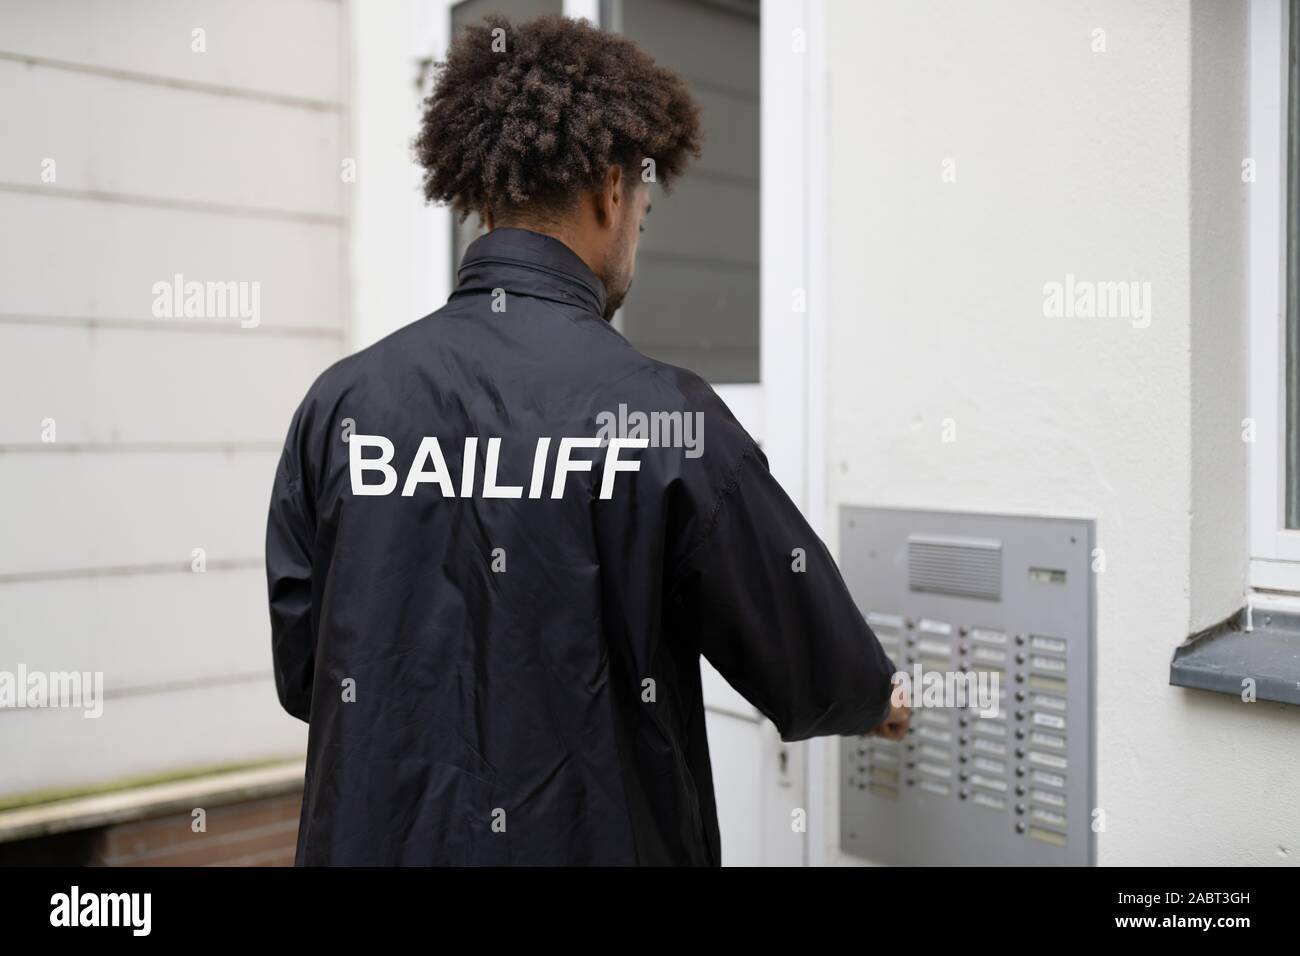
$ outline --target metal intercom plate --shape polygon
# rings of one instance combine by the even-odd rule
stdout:
[[[840,544],[842,574],[894,665],[912,678],[914,711],[908,738],[899,744],[875,737],[842,738],[840,751],[841,847],[846,852],[880,863],[908,865],[1088,865],[1094,862],[1093,710],[1094,704],[1093,522],[1078,520],[846,507],[841,509]],[[967,693],[964,707],[951,706],[958,685],[969,691],[976,685],[984,689],[984,707]],[[941,702],[935,673],[946,679],[948,691]],[[988,708],[995,678],[1000,696],[996,708]]]

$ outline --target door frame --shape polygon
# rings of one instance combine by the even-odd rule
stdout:
[[[828,515],[827,460],[827,393],[826,370],[828,315],[825,244],[827,199],[828,84],[824,0],[762,0],[761,150],[761,255],[762,285],[760,341],[762,440],[774,473],[819,536],[825,540]],[[828,826],[827,815],[835,811],[831,801],[833,738],[818,738],[786,746],[794,748],[804,773],[803,804],[807,826],[802,848],[804,865],[825,865],[835,827]]]

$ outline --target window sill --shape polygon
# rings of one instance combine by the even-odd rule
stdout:
[[[1300,614],[1257,609],[1253,613],[1253,630],[1246,631],[1247,613],[1244,609],[1233,617],[1191,637],[1176,649],[1170,667],[1170,685],[1222,693],[1241,698],[1248,680],[1254,681],[1254,699],[1300,705]]]

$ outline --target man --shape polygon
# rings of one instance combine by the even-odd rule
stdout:
[[[458,36],[428,101],[416,145],[427,197],[482,216],[489,232],[468,248],[447,306],[325,371],[293,417],[275,482],[268,526],[267,559],[276,682],[283,707],[310,724],[298,864],[720,864],[721,854],[699,672],[701,653],[792,742],[816,735],[879,733],[900,740],[909,712],[890,706],[892,665],[858,611],[826,549],[770,474],[763,453],[701,378],[639,354],[608,322],[631,285],[639,231],[650,204],[644,168],[665,184],[699,151],[698,108],[682,81],[625,40],[580,22],[550,16],[518,26],[494,17]],[[702,455],[638,434],[600,434],[621,406],[660,424],[696,421]]]

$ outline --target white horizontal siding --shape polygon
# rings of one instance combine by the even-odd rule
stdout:
[[[337,336],[310,338],[267,335],[261,328],[190,332],[181,321],[159,331],[136,328],[98,330],[93,334],[78,326],[48,327],[37,324],[0,323],[0,435],[0,455],[15,445],[26,447],[42,443],[42,421],[54,419],[58,445],[89,443],[277,443],[282,441],[291,415],[316,373],[337,358],[340,342]]]
[[[261,563],[251,566],[194,573],[179,564],[176,572],[17,582],[0,589],[0,609],[8,629],[5,650],[32,670],[52,671],[103,670],[107,692],[117,693],[208,681],[236,681],[267,672],[271,646],[266,638],[265,577]]]
[[[306,725],[280,713],[269,671],[263,679],[108,699],[100,719],[86,719],[75,709],[0,710],[0,764],[6,768],[1,786],[5,793],[24,793],[54,787],[88,786],[132,776],[250,762],[300,754],[305,751]]]
[[[218,95],[0,60],[0,127],[6,130],[7,147],[0,152],[0,184],[102,193],[124,198],[331,217],[342,215],[345,195],[341,177],[340,118],[336,113]],[[55,183],[42,182],[42,163],[47,158],[55,161]]]
[[[170,209],[166,210],[36,194],[0,193],[0,245],[0,316],[46,316],[153,321],[154,283],[171,281],[178,272],[188,280],[260,282],[261,330],[288,326],[345,329],[345,227]]]
[[[342,354],[350,326],[348,299],[349,186],[339,178],[348,129],[347,6],[322,0],[120,0],[47,0],[41,3],[0,2],[0,222],[0,566],[0,669],[103,671],[108,699],[99,721],[70,710],[0,710],[0,794],[106,782],[137,774],[250,761],[302,752],[306,728],[280,711],[272,682],[262,551],[271,484],[289,417],[313,377]],[[188,281],[259,283],[260,325],[241,329],[238,315],[172,319],[153,315],[154,285],[180,274]],[[207,53],[191,51],[191,30],[206,29]],[[207,573],[189,570],[194,548],[206,550]],[[42,443],[42,419],[56,420],[56,443]],[[41,180],[44,159],[57,163],[54,183]]]
[[[278,442],[260,447],[247,445],[232,451],[217,445],[211,450],[85,452],[52,450],[0,454],[0,474],[6,493],[0,499],[0,588],[8,578],[98,569],[129,570],[132,566],[165,563],[189,564],[192,549],[204,548],[209,561],[256,558],[262,554],[266,512],[279,453]]]
[[[210,85],[248,94],[271,94],[337,104],[343,99],[344,73],[340,52],[343,39],[342,5],[326,0],[267,0],[233,3],[228,0],[61,0],[6,0],[2,13],[4,29],[0,36],[0,54],[44,59],[82,68],[122,72],[163,82],[172,81]],[[192,30],[206,29],[206,53],[192,50]]]

